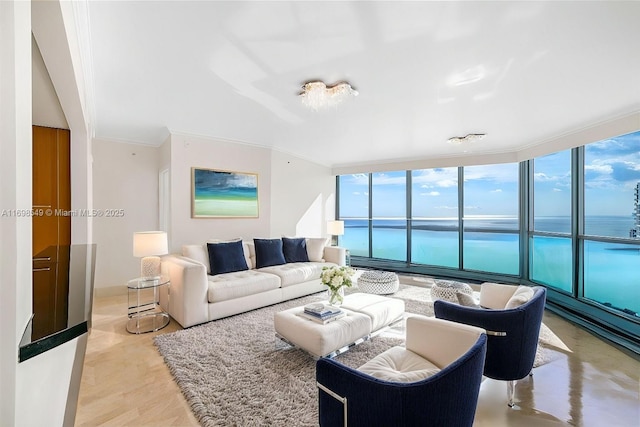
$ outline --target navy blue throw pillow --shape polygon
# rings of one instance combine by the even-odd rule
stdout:
[[[283,251],[286,263],[301,262],[309,262],[306,246],[306,238],[290,238],[282,237],[283,247]]]
[[[281,265],[286,263],[283,252],[282,240],[278,239],[254,239],[256,258],[256,268],[259,268],[277,265]]]
[[[248,270],[246,260],[244,256],[243,245],[242,241],[237,241],[235,242],[213,243],[207,243],[209,258],[211,269],[211,274],[214,275],[239,271]]]

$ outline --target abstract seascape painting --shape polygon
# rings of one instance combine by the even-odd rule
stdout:
[[[192,172],[192,218],[258,218],[258,174],[197,168],[193,167]]]

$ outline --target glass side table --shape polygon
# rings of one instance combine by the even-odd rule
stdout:
[[[135,334],[139,334],[157,331],[167,326],[170,320],[169,315],[161,307],[159,303],[159,291],[160,287],[165,286],[170,287],[170,282],[168,278],[163,276],[154,278],[142,277],[131,280],[127,282],[128,294],[128,319],[126,327],[127,331]]]

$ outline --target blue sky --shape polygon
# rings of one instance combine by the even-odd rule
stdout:
[[[587,145],[585,151],[585,207],[587,215],[607,215],[630,216],[633,209],[633,191],[640,178],[640,131]],[[499,164],[465,167],[465,202],[464,210],[465,216],[516,216],[518,211],[518,164]],[[535,213],[540,216],[568,216],[570,212],[570,149],[536,159],[534,167]],[[456,217],[458,208],[457,187],[457,167],[412,171],[413,217],[448,218]],[[405,195],[405,171],[374,173],[373,178],[374,193],[373,204],[374,217],[406,218]],[[366,174],[342,176],[340,202],[342,217],[366,217],[368,210],[368,179]]]

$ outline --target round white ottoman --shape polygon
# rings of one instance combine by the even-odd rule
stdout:
[[[462,293],[471,296],[473,295],[473,289],[469,284],[454,281],[444,280],[435,280],[433,285],[431,288],[431,296],[433,301],[440,299],[458,304],[459,302],[457,294]]]
[[[399,287],[399,282],[398,277],[395,273],[382,271],[371,270],[371,271],[364,271],[358,279],[357,284],[358,288],[363,292],[373,294],[377,294],[382,295],[395,293]]]

